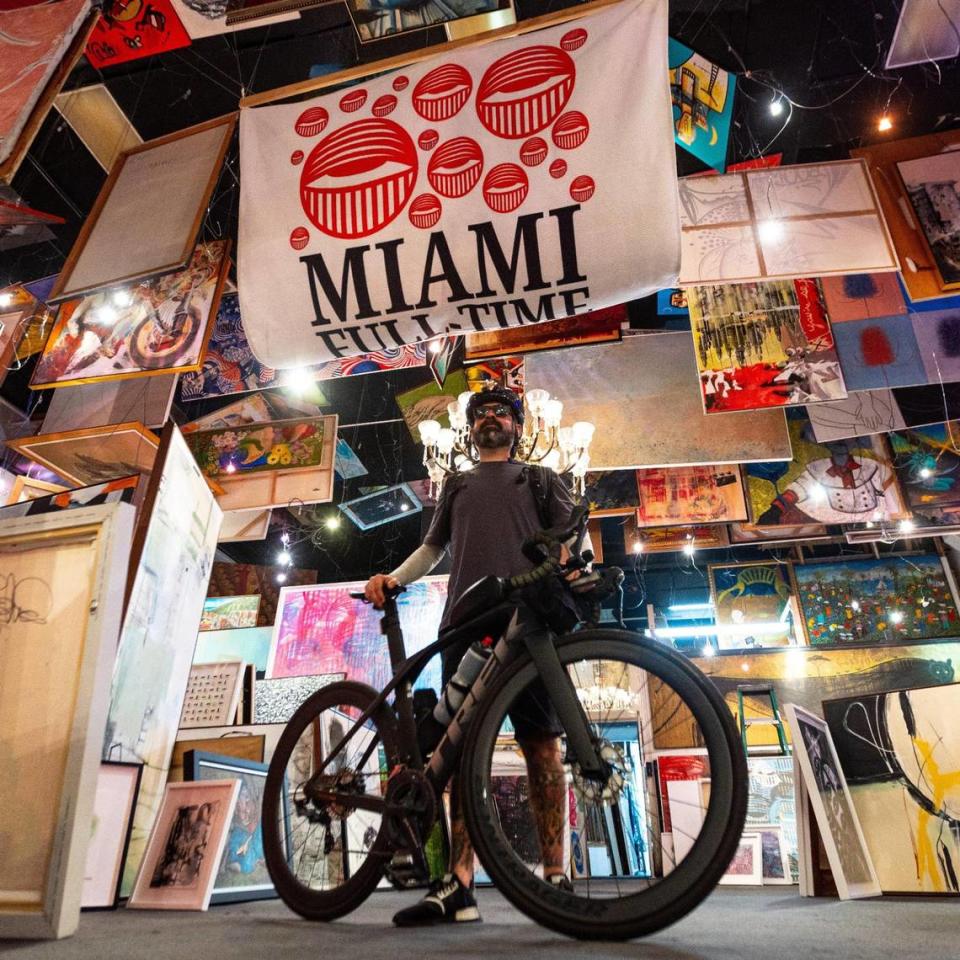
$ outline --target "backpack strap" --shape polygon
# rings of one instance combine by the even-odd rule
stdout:
[[[528,464],[526,468],[528,482],[533,494],[539,521],[543,529],[549,529],[552,525],[551,511],[552,487],[555,477],[554,472],[541,464]]]

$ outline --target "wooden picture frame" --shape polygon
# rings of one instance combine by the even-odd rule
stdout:
[[[18,475],[12,486],[5,507],[31,500],[41,498],[57,493],[67,492],[70,488],[63,485],[50,483],[33,477]],[[8,446],[11,441],[6,441]]]
[[[188,738],[176,739],[168,773],[168,782],[180,782],[184,781],[185,761],[187,753],[194,750],[207,751],[243,760],[261,763],[269,759],[266,753],[266,734],[234,733],[231,725],[228,732],[210,733],[214,728],[202,728],[191,732]],[[282,733],[283,726],[277,728]],[[279,739],[279,731],[275,739]]]
[[[100,755],[122,607],[122,586],[133,528],[134,508],[127,504],[113,504],[6,520],[0,532],[0,577],[11,602],[22,612],[16,622],[0,625],[4,664],[4,694],[0,701],[0,719],[5,745],[0,761],[5,800],[0,809],[0,833],[5,837],[0,866],[0,939],[60,939],[77,929]]]
[[[88,850],[81,903],[83,910],[97,910],[114,909],[119,904],[122,866],[130,840],[134,809],[144,766],[139,763],[101,761],[94,805],[93,832]],[[116,794],[125,791],[117,802]]]
[[[241,661],[222,661],[209,663],[193,664],[191,667],[178,728],[180,730],[227,725],[233,722],[236,716],[244,675],[245,664]]]
[[[54,472],[75,486],[86,486],[137,473],[148,473],[152,471],[160,442],[158,437],[139,422],[132,421],[124,423],[7,440],[8,448]],[[112,447],[125,449],[119,456],[133,456],[133,462],[117,461],[116,472],[110,476],[97,475],[92,466],[84,470],[67,444],[81,448],[89,445],[92,449],[98,445],[101,452]],[[109,461],[102,461],[101,469],[110,474]],[[82,454],[90,458],[91,454]]]
[[[142,144],[123,152],[115,163],[55,283],[48,302],[55,303],[183,267],[191,254],[237,123],[237,113],[232,113]],[[196,150],[202,147],[207,151],[193,164],[181,161],[175,172],[179,159],[177,147],[191,146]],[[150,166],[164,169],[165,183],[150,182]],[[163,194],[152,204],[143,205],[153,186]],[[131,207],[137,207],[137,217],[130,219]],[[174,234],[160,246],[164,233]],[[118,243],[116,231],[122,231],[122,243]],[[117,257],[117,264],[111,270],[109,262]],[[173,205],[170,197],[182,194]]]
[[[840,898],[844,900],[881,895],[881,889],[826,720],[794,704],[788,702],[784,707],[803,782],[817,821]]]
[[[735,627],[738,622],[734,617],[735,610],[726,611],[721,607],[720,596],[741,587],[735,597],[748,599],[756,595],[749,592],[754,584],[771,587],[774,594],[782,600],[784,609],[775,619],[752,621],[757,614],[751,614],[747,626],[751,621],[769,626],[773,628],[782,623],[782,629],[761,632],[762,636],[757,646],[766,648],[795,646],[802,641],[804,635],[797,623],[797,611],[794,581],[790,575],[790,565],[772,560],[707,564],[707,573],[711,600],[718,629],[722,626]],[[724,570],[743,570],[751,572],[740,576],[735,584],[721,591],[717,583],[717,572]],[[718,649],[745,649],[747,644],[734,641],[722,642],[718,634]],[[793,626],[784,623],[780,618],[788,609],[794,618]],[[780,574],[779,582],[774,574],[763,572],[773,570]],[[768,636],[775,638],[770,642],[765,642]],[[788,591],[785,597],[780,587]],[[745,632],[744,638],[752,635]]]
[[[272,508],[262,509],[225,511],[219,543],[247,542],[264,540],[268,536],[272,515]]]
[[[639,504],[636,514],[638,528],[711,524],[747,520],[748,507],[742,471],[740,465],[730,465],[653,468],[638,469],[636,473]],[[652,512],[661,504],[665,515],[659,516]],[[681,511],[680,515],[670,516],[671,507]]]

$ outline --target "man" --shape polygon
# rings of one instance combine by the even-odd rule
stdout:
[[[423,544],[392,573],[373,575],[366,585],[366,597],[377,606],[383,605],[385,588],[410,583],[429,572],[449,548],[451,559],[448,600],[440,626],[446,627],[454,601],[472,584],[488,575],[508,577],[531,568],[521,549],[524,540],[547,525],[541,515],[545,506],[551,527],[562,524],[576,505],[562,481],[548,470],[536,471],[512,459],[523,426],[523,402],[510,390],[498,388],[473,394],[467,406],[467,418],[479,461],[476,467],[445,486]],[[566,784],[560,746],[558,720],[540,684],[536,684],[515,703],[510,715],[527,764],[531,805],[537,825],[545,879],[566,889],[571,889],[562,865]],[[404,926],[481,920],[472,889],[474,856],[463,818],[457,781],[452,781],[451,872],[432,886],[427,896],[418,904],[395,914],[394,923]],[[465,642],[443,652],[443,684],[453,675],[469,643]]]

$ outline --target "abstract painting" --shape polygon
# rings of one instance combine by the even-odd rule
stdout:
[[[744,833],[740,840],[726,871],[718,882],[724,884],[753,885],[761,885],[763,880],[762,843],[758,833]]]
[[[186,910],[207,910],[217,872],[224,850],[240,787],[239,779],[233,778],[213,781],[168,783],[164,792],[136,882],[127,904],[128,908]]]
[[[883,893],[937,893],[960,894],[960,807],[957,800],[960,781],[960,684],[863,695],[824,702],[823,709]]]
[[[774,409],[745,414],[704,414],[692,336],[686,331],[627,337],[617,346],[580,346],[574,355],[562,350],[538,352],[525,356],[526,388],[544,388],[580,418],[605,426],[595,434],[590,448],[591,470],[676,466],[708,465],[791,458],[783,411]],[[577,376],[569,375],[574,362]]]
[[[814,436],[818,443],[823,443],[903,429],[906,425],[893,392],[887,389],[852,392],[847,399],[810,405],[806,412],[811,424]]]
[[[797,414],[788,421],[794,459],[788,463],[750,464],[746,469],[753,522],[759,526],[803,523],[844,524],[872,521],[886,522],[906,518],[909,512],[901,497],[884,439],[878,436],[857,437],[826,444],[816,443],[809,420]]]
[[[900,315],[852,321],[834,327],[834,338],[847,389],[853,391],[910,386],[929,382],[910,316]]]
[[[640,501],[637,511],[637,527],[657,527],[686,524],[720,523],[747,519],[747,508],[740,471],[737,466],[716,467],[712,466],[637,470],[636,481]]]
[[[722,173],[725,166],[736,83],[736,77],[698,54],[675,39],[669,38],[668,61],[670,72],[670,86],[673,109],[674,135],[676,143],[705,163]]]
[[[933,384],[960,381],[960,309],[955,308],[948,310],[911,313],[911,319],[914,333],[926,374],[926,382]]]
[[[816,280],[798,280],[696,287],[686,289],[704,404],[707,413],[758,409],[841,399],[847,395],[830,327]]]
[[[680,286],[704,284],[893,271],[899,267],[865,164],[857,159],[825,163],[800,164],[708,177],[689,177],[679,180],[682,235]]]
[[[219,630],[202,630],[198,635],[193,657],[193,664],[238,660],[254,665],[256,671],[261,674],[266,671],[272,641],[273,625]]]
[[[198,245],[187,268],[117,290],[97,293],[63,303],[58,312],[56,324],[33,373],[30,386],[35,389],[163,373],[197,370],[201,363],[212,312],[216,307],[228,264],[226,240]]]
[[[796,882],[799,876],[799,856],[797,830],[796,795],[793,770],[793,762],[791,758],[753,756],[747,758],[749,780],[748,801],[745,830],[763,834],[772,826],[779,830],[779,846],[787,861],[786,882]],[[764,879],[779,879],[772,876],[765,870]]]
[[[785,704],[785,710],[790,727],[795,752],[826,850],[828,859],[841,899],[875,896],[881,892],[856,811],[826,723],[818,716],[792,704]]]
[[[757,562],[737,564],[712,564],[708,566],[708,575],[718,633],[718,649],[737,649],[753,647],[787,646],[797,643],[793,622],[792,590],[786,564]]]
[[[152,0],[148,3],[125,3],[107,4],[107,12],[102,13],[89,39],[86,51],[90,63],[98,70],[137,59],[189,46],[192,40],[177,15],[171,0]]]
[[[950,637],[957,634],[960,623],[957,600],[942,558],[934,554],[844,560],[793,565],[797,596],[808,641],[813,646],[837,644],[902,644],[919,640]]]
[[[585,477],[585,486],[584,501],[589,507],[591,517],[630,515],[635,514],[640,505],[637,477],[638,472],[631,470],[612,470],[610,471],[589,471]]]
[[[668,784],[673,782],[698,781],[710,778],[709,757],[705,754],[681,754],[663,755],[657,758],[657,773],[661,802],[662,828],[664,832],[673,832],[671,805],[668,801]]]
[[[824,277],[820,282],[830,320],[833,324],[857,320],[907,314],[907,308],[897,275],[893,273],[864,273],[832,277]]]
[[[221,512],[180,433],[170,425],[151,481],[155,494],[147,499],[152,505],[136,567],[132,574],[132,585],[118,648],[101,759],[144,763],[144,771],[124,871],[122,895],[129,895],[160,805],[187,682],[204,599],[217,546]]]
[[[443,426],[449,426],[448,405],[456,401],[459,395],[468,390],[466,378],[462,370],[458,370],[448,376],[443,387],[439,387],[432,379],[426,384],[395,395],[395,400],[403,418],[415,442],[420,443],[418,424],[426,420],[437,420]]]
[[[354,582],[323,584],[305,587],[286,587],[282,589],[267,677],[274,678],[329,673],[344,673],[348,679],[366,683],[380,690],[392,676],[389,655],[380,630],[381,615],[369,605],[349,597],[350,592],[362,592],[364,583]],[[447,596],[447,576],[428,576],[408,585],[396,600],[408,656],[435,642]],[[440,663],[436,656],[414,684],[418,688],[440,689]]]
[[[261,601],[257,625],[273,627],[281,588],[276,581],[276,567],[227,562],[216,562],[213,566],[208,592],[209,597],[260,594]],[[286,586],[313,584],[317,583],[317,571],[291,567],[287,567]]]
[[[384,6],[375,0],[347,0],[346,5],[360,42],[364,43],[397,36],[401,34],[443,24],[450,21],[509,8],[511,0],[429,0],[425,3],[402,0]]]
[[[344,673],[330,673],[321,675],[297,676],[265,679],[256,681],[254,704],[254,724],[287,724],[298,708],[313,694],[324,687],[344,679]]]
[[[902,432],[892,432],[889,437],[895,468],[902,491],[910,508],[922,514],[944,508],[960,508],[960,449],[956,427],[952,424],[942,423]]]
[[[77,488],[23,500],[0,509],[0,522],[17,517],[117,502],[132,503],[138,507],[145,494],[146,478],[142,475],[135,475],[85,487]]]
[[[356,499],[342,502],[337,506],[360,530],[368,530],[402,518],[420,513],[422,509],[422,504],[408,484],[404,483],[371,493]]]
[[[207,598],[204,602],[199,628],[200,632],[225,630],[235,628],[256,627],[260,603],[260,595],[232,596]]]
[[[344,438],[338,437],[336,445],[335,458],[335,473],[343,480],[352,479],[366,475],[370,473]]]

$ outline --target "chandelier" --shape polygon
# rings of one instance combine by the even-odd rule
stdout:
[[[589,449],[596,427],[588,421],[578,421],[569,426],[561,426],[563,403],[541,388],[525,391],[524,400],[527,413],[522,434],[513,458],[525,463],[544,465],[569,480],[574,492],[581,497],[584,492],[584,478],[589,465]],[[424,448],[423,461],[435,495],[449,476],[471,470],[478,461],[466,415],[467,404],[473,395],[473,391],[465,391],[447,407],[450,427],[443,427],[436,419],[419,422],[418,428]]]

